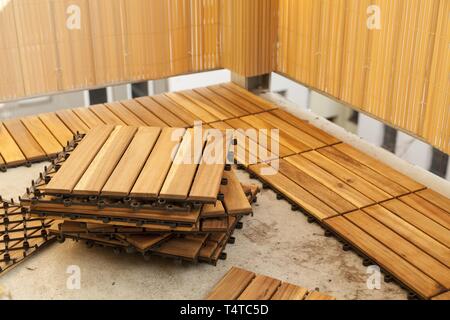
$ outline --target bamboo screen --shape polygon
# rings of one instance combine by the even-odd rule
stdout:
[[[445,152],[450,153],[450,103],[449,99],[450,85],[449,43],[450,39],[449,27],[450,1],[445,0],[279,0],[279,39],[276,70],[299,82],[323,92],[374,116],[394,126],[405,130],[428,141]],[[380,10],[380,29],[368,27],[367,20],[373,16],[373,10],[368,6],[377,6]]]
[[[221,22],[223,38],[223,66],[243,76],[248,77],[269,73],[275,69],[277,26],[278,0],[221,0]]]
[[[148,80],[199,71],[221,68],[219,10],[219,0],[0,0],[0,65],[2,72],[0,83],[0,100],[8,100],[21,97],[130,81]],[[76,13],[78,9],[80,25],[69,29],[66,24]]]

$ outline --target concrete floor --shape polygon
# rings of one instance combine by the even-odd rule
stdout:
[[[63,244],[53,243],[0,277],[0,286],[7,288],[14,299],[202,299],[213,287],[216,282],[233,266],[237,266],[312,289],[318,288],[340,299],[404,299],[407,294],[396,285],[381,282],[381,290],[367,290],[366,282],[369,276],[360,258],[351,252],[344,252],[341,248],[341,244],[333,238],[324,237],[322,228],[315,224],[309,224],[301,213],[290,211],[290,205],[284,201],[277,201],[274,192],[264,189],[254,209],[255,216],[244,219],[244,230],[236,230],[236,244],[227,247],[228,259],[219,262],[217,268],[204,264],[195,265],[176,262],[156,257],[147,262],[137,255],[115,255],[112,250],[99,248],[87,249],[84,244],[68,241]],[[0,192],[5,198],[18,197],[43,168],[44,164],[36,164],[29,168],[17,168],[0,175]],[[66,284],[68,277],[67,268],[72,265],[80,266],[81,273],[81,288],[77,290],[68,290]],[[245,172],[239,171],[239,179],[244,182],[252,181]]]

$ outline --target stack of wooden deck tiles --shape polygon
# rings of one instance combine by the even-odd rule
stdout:
[[[226,160],[229,143],[207,134],[201,139],[195,139],[194,129],[111,126],[100,126],[92,129],[84,138],[73,141],[39,177],[21,200],[23,205],[29,206],[31,216],[58,220],[49,231],[61,241],[70,238],[77,240],[86,240],[88,246],[99,245],[111,247],[116,251],[139,252],[145,256],[158,255],[195,262],[202,261],[213,264],[226,256],[223,252],[227,243],[235,241],[232,235],[235,229],[242,226],[241,217],[252,213],[251,201],[256,197],[257,189],[250,186],[243,188]],[[223,159],[210,159],[215,150],[224,150],[219,155]],[[197,153],[194,145],[200,149]]]
[[[48,229],[52,222],[36,218],[30,219],[27,216],[27,211],[17,204],[13,202],[3,201],[0,196],[0,274],[15,265],[34,252],[51,238],[48,233]]]

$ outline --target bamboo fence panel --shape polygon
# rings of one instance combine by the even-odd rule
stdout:
[[[22,73],[22,67],[20,57],[20,52],[15,21],[14,9],[11,2],[4,0],[0,0],[0,70],[2,70],[2,77],[0,77],[0,98],[13,99],[25,95]]]

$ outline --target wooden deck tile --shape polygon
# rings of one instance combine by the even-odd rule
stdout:
[[[196,115],[190,112],[182,106],[170,99],[165,95],[158,95],[153,97],[153,99],[167,110],[173,113],[174,114],[190,127],[194,126],[194,122],[200,120]]]
[[[96,116],[102,120],[105,124],[112,125],[120,125],[124,126],[127,124],[118,117],[109,109],[104,105],[103,104],[99,104],[99,105],[90,106],[89,109],[96,114]]]
[[[55,113],[48,113],[39,115],[40,119],[62,146],[66,146],[68,142],[73,141],[73,134],[67,126],[59,119]]]
[[[261,117],[251,115],[253,116],[242,117],[241,120],[249,124],[250,126],[259,130],[268,130],[268,136],[271,136],[269,130],[274,129],[279,129],[279,135],[278,142],[284,146],[288,149],[291,150],[291,154],[298,153],[306,152],[311,150],[311,148],[303,143],[301,140],[291,136],[284,131],[283,128],[279,128],[261,119]]]
[[[264,181],[271,185],[276,190],[298,205],[306,210],[316,218],[320,220],[336,216],[339,213],[310,193],[293,181],[281,173],[278,173],[274,175],[264,175],[262,171],[265,167],[268,170],[269,166],[265,164],[261,164],[257,165],[249,166],[249,170],[257,175]]]
[[[23,164],[26,160],[26,159],[19,147],[9,133],[2,123],[0,123],[0,153],[4,160],[6,164],[13,166]]]
[[[279,118],[283,119],[292,125],[307,133],[311,135],[315,138],[319,140],[328,145],[332,145],[337,144],[341,142],[341,140],[314,126],[306,121],[302,120],[298,118],[292,114],[281,109],[277,109],[270,112]]]
[[[89,127],[71,110],[60,110],[55,112],[56,114],[72,132],[74,134],[81,133],[79,134],[84,134],[88,132],[89,131]]]
[[[185,122],[176,116],[176,115],[169,111],[150,97],[143,97],[135,99],[137,101],[155,115],[156,115],[166,124],[171,127],[175,127],[179,128],[184,127],[188,127],[192,125]]]
[[[392,274],[410,288],[419,294],[422,298],[430,298],[445,291],[444,287],[427,275],[377,240],[372,237],[363,230],[355,225],[344,217],[334,217],[325,221],[325,223],[346,240],[370,257],[374,262]]]
[[[199,146],[203,149],[195,151],[195,137],[193,129],[188,129],[181,143],[173,161],[173,163],[169,171],[159,194],[160,198],[167,199],[187,200],[191,186],[197,170],[199,162],[200,162],[204,145],[205,139],[203,139],[203,145]]]
[[[100,125],[104,125],[105,123],[98,117],[97,117],[95,113],[91,111],[88,107],[79,107],[81,108],[76,108],[71,110],[90,128],[93,128]]]
[[[209,123],[219,121],[219,118],[218,118],[206,110],[200,105],[197,104],[191,100],[179,93],[166,93],[165,95],[170,99],[181,106],[182,106],[187,110],[194,115],[200,120],[205,123]]]
[[[416,246],[448,267],[450,267],[450,249],[416,227],[401,218],[387,209],[379,205],[375,205],[367,208],[364,208],[363,211],[389,228]]]
[[[194,90],[211,101],[216,103],[220,107],[224,110],[232,114],[234,118],[248,115],[252,113],[250,110],[246,110],[245,107],[240,104],[236,104],[220,94],[221,91],[226,90],[221,88],[213,87],[208,87],[204,90],[196,89]],[[258,109],[253,107],[252,110],[256,110]]]
[[[399,235],[370,216],[363,212],[358,211],[350,213],[345,216],[347,219],[366,232],[381,243],[426,274],[447,289],[450,289],[450,269],[446,266]]]
[[[143,121],[119,102],[115,102],[111,103],[108,103],[104,105],[111,111],[125,123],[130,126],[144,126],[147,124]]]
[[[135,100],[124,100],[126,101],[121,101],[121,104],[127,108],[142,120],[147,126],[158,127],[167,127],[167,124],[146,108],[138,102]]]
[[[316,165],[320,167],[336,177],[343,182],[347,184],[357,190],[364,193],[365,196],[377,202],[381,202],[393,198],[389,194],[360,176],[349,170],[337,162],[332,160],[321,154],[316,151],[306,153],[302,154],[302,157],[306,158]]]
[[[375,203],[370,199],[360,192],[345,183],[301,155],[297,155],[283,159],[305,173],[309,175],[316,180],[351,203],[355,206],[359,208],[365,207]]]
[[[349,212],[357,209],[357,207],[353,205],[338,194],[332,191],[314,179],[309,175],[291,164],[285,160],[280,160],[280,167],[279,169],[281,173],[309,192],[313,195],[317,197],[326,204],[337,212],[342,214],[343,213]]]
[[[22,118],[22,122],[34,138],[35,140],[46,154],[50,158],[63,151],[63,147],[37,116],[33,116]]]
[[[338,150],[347,155],[367,166],[378,173],[394,181],[407,189],[412,192],[420,190],[426,187],[410,178],[387,165],[367,155],[353,147],[344,143],[333,146]]]
[[[257,275],[244,291],[238,298],[238,300],[270,300],[277,290],[280,285],[281,285],[281,281],[265,276]]]
[[[199,201],[211,203],[215,203],[218,195],[226,162],[230,141],[227,141],[223,135],[218,136],[208,136],[206,146],[203,152],[203,156],[192,183],[188,199],[191,201]],[[216,150],[222,151],[222,154],[216,154]]]
[[[420,212],[424,215],[438,223],[444,227],[450,230],[450,213],[444,210],[423,198],[415,194],[409,194],[398,199],[400,200],[416,210]]]
[[[78,182],[107,139],[114,128],[113,126],[103,126],[92,129],[89,133],[77,147],[69,158],[51,180],[49,184],[46,187],[44,191],[48,193],[63,193],[67,194],[71,192]]]
[[[220,281],[214,288],[210,294],[206,298],[206,300],[236,300],[242,293],[255,277],[256,275],[253,273],[239,268],[233,267]]]
[[[207,88],[215,92],[216,94],[221,96],[227,100],[228,100],[234,104],[237,105],[248,113],[246,114],[253,114],[258,113],[264,111],[264,109],[253,103],[247,100],[241,98],[240,96],[233,92],[219,85],[215,85]]]
[[[47,156],[45,152],[34,138],[26,128],[21,121],[17,119],[3,121],[3,124],[6,128],[27,159],[27,160],[31,161],[35,161],[42,160]]]
[[[252,208],[242,188],[242,186],[237,177],[235,171],[225,171],[222,176],[228,180],[227,185],[224,185],[219,188],[224,195],[224,199],[223,203],[226,210],[229,215],[244,214],[248,214],[252,213]]]
[[[432,203],[449,213],[450,213],[450,199],[449,199],[438,193],[430,189],[425,190],[415,193],[418,195],[428,201]]]
[[[382,203],[381,205],[416,227],[443,244],[449,248],[450,248],[450,234],[449,230],[438,223],[432,220],[415,209],[398,200],[394,199],[387,202]]]
[[[343,153],[334,147],[329,147],[318,150],[318,152],[341,165],[357,174],[384,191],[395,197],[403,195],[409,193],[408,190],[392,180],[374,171],[368,167],[355,160],[349,156]]]
[[[137,127],[117,127],[111,134],[90,164],[76,185],[73,190],[73,194],[90,195],[100,195],[102,189],[110,177],[113,171],[127,149],[137,130]]]
[[[172,165],[173,157],[186,131],[173,128],[164,128],[161,133],[160,137],[142,170],[130,194],[131,196],[141,198],[147,197],[150,198],[157,198],[163,185],[167,175]],[[177,132],[181,133],[179,134],[178,139],[174,139],[173,134]],[[152,181],[152,183],[148,183],[148,181]]]
[[[233,118],[235,116],[231,112],[227,111],[225,106],[227,101],[222,101],[210,91],[204,88],[200,89],[190,90],[180,92],[177,94],[184,96],[196,104],[200,106],[216,118],[221,121]],[[219,106],[222,105],[222,107]]]
[[[238,138],[241,137],[238,141],[246,149],[252,151],[253,155],[256,152],[261,161],[268,161],[275,158],[276,159],[289,156],[295,154],[295,151],[292,150],[284,145],[279,143],[280,140],[274,138],[273,142],[277,144],[278,150],[274,148],[270,134],[268,131],[267,134],[263,134],[263,132],[259,132],[253,128],[253,126],[244,121],[240,119],[232,119],[224,122],[236,130],[239,135]],[[265,158],[265,156],[261,155],[258,149],[258,145],[262,147],[266,150],[269,151],[270,159]],[[248,140],[245,144],[243,139],[244,135]],[[250,147],[250,143],[254,144]]]
[[[333,297],[331,297],[327,295],[315,291],[308,294],[308,296],[304,299],[307,300],[337,300]]]
[[[256,105],[260,108],[266,111],[272,110],[278,108],[278,106],[265,99],[262,98],[231,82],[221,85],[221,86],[229,90],[235,94],[248,101]]]
[[[281,285],[272,297],[271,300],[303,300],[307,296],[308,290],[304,288],[287,283],[282,283]]]
[[[288,134],[298,139],[304,143],[304,144],[313,149],[321,148],[328,145],[314,137],[308,133],[301,130],[284,120],[279,118],[271,113],[267,112],[256,115],[255,116],[269,123],[275,127],[279,128]]]
[[[161,133],[161,128],[156,128],[142,127],[139,128],[124,154],[103,188],[101,194],[104,196],[108,196],[125,197],[129,195],[133,186],[137,179]]]

